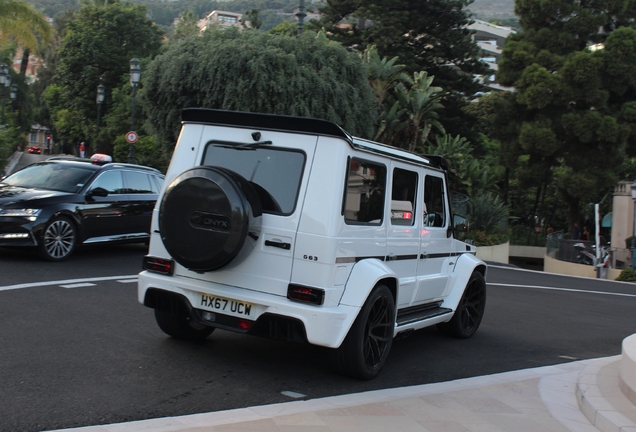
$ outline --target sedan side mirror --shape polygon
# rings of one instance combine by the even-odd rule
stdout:
[[[109,195],[109,191],[101,187],[97,187],[95,188],[90,190],[86,193],[86,197],[89,198],[94,196],[105,197]]]

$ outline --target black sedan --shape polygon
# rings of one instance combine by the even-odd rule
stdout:
[[[58,261],[68,258],[79,244],[114,242],[147,242],[149,238],[151,215],[164,177],[158,170],[133,164],[110,163],[103,165],[93,164],[86,160],[50,160],[30,165],[0,181],[0,247],[35,247],[44,259]]]

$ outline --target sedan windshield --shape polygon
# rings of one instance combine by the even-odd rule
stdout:
[[[91,176],[96,171],[88,167],[63,165],[54,163],[46,163],[42,164],[38,163],[29,166],[4,179],[2,183],[14,186],[18,186],[28,188],[36,188],[73,193],[77,193]]]

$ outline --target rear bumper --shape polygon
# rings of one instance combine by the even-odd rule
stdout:
[[[179,314],[184,313],[203,324],[227,330],[278,339],[300,342],[308,342],[315,345],[336,348],[341,345],[360,308],[342,305],[335,307],[314,306],[292,301],[284,297],[264,293],[230,286],[155,274],[144,270],[139,276],[138,289],[138,301],[149,307]],[[252,305],[252,315],[248,318],[210,311],[200,307],[199,301],[201,294],[226,298]],[[253,325],[248,330],[241,325],[241,321],[253,321]]]

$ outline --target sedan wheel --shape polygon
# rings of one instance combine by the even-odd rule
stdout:
[[[52,220],[45,229],[43,237],[39,247],[39,251],[42,258],[51,261],[61,261],[67,259],[75,249],[77,241],[77,230],[72,222],[68,219],[64,217],[60,217]]]

